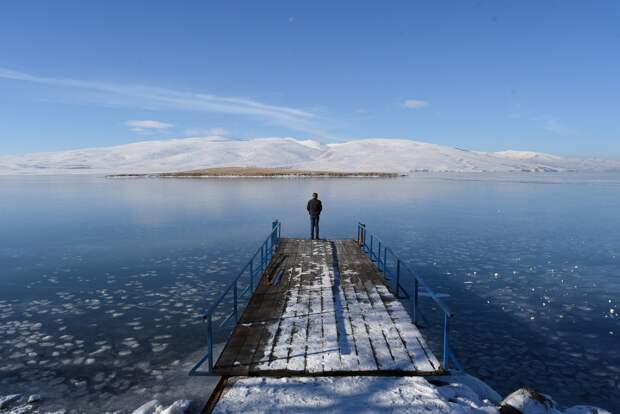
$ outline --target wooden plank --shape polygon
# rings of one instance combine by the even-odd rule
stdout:
[[[306,366],[306,346],[308,338],[308,321],[307,317],[310,312],[310,298],[305,292],[311,287],[311,276],[309,243],[301,242],[299,252],[299,271],[295,276],[298,280],[298,291],[297,300],[294,304],[293,310],[295,315],[294,323],[291,340],[290,341],[289,356],[287,364],[287,370],[294,372],[305,372]]]
[[[346,276],[343,272],[342,262],[346,262],[346,258],[340,257],[338,259],[340,281],[334,296],[335,311],[340,313],[339,317],[342,319],[341,326],[338,333],[340,335],[346,336],[338,341],[343,343],[339,346],[347,349],[348,353],[341,353],[341,368],[345,371],[353,371],[360,370],[360,360],[358,356],[358,352],[356,340],[353,329],[351,311],[343,286],[344,280]],[[334,242],[336,249],[336,255],[342,248],[343,240],[338,240]]]
[[[273,354],[274,344],[278,336],[283,313],[286,305],[286,301],[279,292],[277,287],[271,286],[269,294],[265,294],[264,302],[257,313],[257,318],[264,322],[261,336],[253,357],[250,369],[252,371],[269,364],[274,358]]]
[[[274,345],[272,356],[268,366],[269,370],[286,370],[289,357],[291,339],[294,327],[295,310],[295,306],[289,306],[298,302],[299,289],[296,288],[295,284],[299,284],[299,279],[294,279],[293,275],[296,270],[294,266],[298,260],[299,250],[297,245],[295,249],[290,249],[286,252],[287,256],[284,266],[286,276],[279,286],[279,290],[286,298],[286,304],[280,319],[279,333],[277,336],[277,341]]]
[[[305,291],[310,296],[309,303],[308,328],[308,342],[306,348],[306,370],[310,373],[316,373],[323,372],[323,341],[322,306],[322,279],[321,274],[325,259],[325,253],[321,241],[313,241],[311,254],[312,260],[311,267],[312,271],[311,276],[313,282],[311,287]]]
[[[259,280],[256,288],[228,342],[215,365],[215,373],[237,374],[241,371],[248,373],[253,360],[262,344],[260,339],[265,335],[266,321],[275,317],[273,309],[277,307],[278,301],[268,281],[269,275],[266,271]],[[278,260],[282,252],[287,250],[291,243],[284,239],[274,257],[274,261]],[[251,330],[252,340],[246,343],[246,338]]]
[[[368,281],[364,285],[370,302],[374,310],[372,314],[381,315],[381,330],[388,347],[393,360],[390,364],[391,369],[414,370],[415,366],[411,357],[407,351],[406,345],[402,340],[395,327],[392,319],[388,311],[376,290],[376,285]]]
[[[379,370],[379,366],[371,340],[369,331],[364,319],[364,311],[359,299],[355,284],[359,282],[357,273],[354,269],[354,256],[347,251],[348,247],[344,242],[338,242],[337,246],[340,264],[341,274],[341,284],[349,311],[349,318],[351,325],[353,335],[355,339],[359,370],[366,371]]]
[[[374,311],[367,296],[362,283],[359,284],[363,286],[355,286],[356,297],[361,309],[361,319],[365,325],[375,358],[379,369],[388,370],[393,369],[393,360],[387,343],[382,333],[381,326],[384,322],[383,315]]]
[[[440,365],[438,361],[431,351],[421,333],[412,321],[408,313],[400,302],[389,292],[385,286],[377,286],[377,291],[385,305],[393,321],[394,329],[405,345],[408,353],[415,364],[415,369],[422,372],[430,372],[439,369]]]
[[[341,282],[335,291],[333,297],[335,312],[339,314],[340,325],[337,331],[340,354],[341,368],[344,371],[355,371],[360,369],[360,365],[357,348],[356,339],[353,332],[351,312],[347,300],[346,296],[342,288],[342,278]]]
[[[341,361],[342,357],[340,353],[341,351],[338,340],[338,325],[334,303],[334,293],[333,288],[330,284],[322,290],[322,311],[323,333],[323,351],[324,371],[338,371],[342,369]],[[333,285],[333,276],[329,280]]]
[[[342,370],[341,361],[340,350],[338,342],[338,330],[334,304],[334,282],[335,273],[338,272],[337,263],[334,259],[334,252],[331,242],[325,240],[323,247],[325,258],[321,275],[321,305],[322,327],[323,328],[322,337],[323,369],[324,372]]]
[[[352,333],[355,339],[359,368],[362,371],[373,371],[379,369],[366,325],[363,318],[363,313],[360,305],[357,299],[357,294],[352,285],[344,287],[344,292],[350,314]]]

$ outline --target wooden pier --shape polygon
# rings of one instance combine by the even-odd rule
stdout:
[[[399,300],[390,292],[368,257],[353,240],[308,240],[282,238],[272,261],[272,265],[263,276],[224,349],[214,367],[214,374],[226,376],[307,375],[387,375],[395,373],[424,375],[437,374],[440,365]]]
[[[358,228],[358,240],[312,240],[280,237],[280,224],[274,221],[274,230],[246,267],[208,311],[208,334],[212,338],[214,310],[230,292],[234,292],[234,310],[221,324],[234,317],[236,324],[218,359],[214,363],[213,342],[209,342],[209,352],[192,370],[192,375],[201,375],[199,369],[208,361],[208,375],[222,376],[205,409],[205,413],[218,412],[218,403],[224,407],[219,411],[226,412],[238,402],[239,395],[277,392],[278,388],[294,396],[296,387],[311,381],[315,385],[338,378],[358,384],[378,384],[373,378],[386,378],[387,383],[399,379],[445,374],[445,362],[454,357],[449,350],[447,336],[447,319],[452,316],[448,309],[421,279],[415,277],[414,294],[410,295],[399,283],[401,260],[379,242],[378,253],[374,253],[372,237],[367,245],[365,225]],[[417,292],[420,284],[445,313],[443,362],[439,361],[433,354],[411,316],[417,310]],[[384,281],[389,269],[388,251],[396,260],[396,290],[402,290],[410,299],[411,307],[409,313]],[[237,314],[239,282],[245,271],[250,277],[249,285],[239,297],[249,292],[251,296],[243,312]],[[258,412],[269,412],[270,407],[255,407]],[[254,284],[254,274],[261,276]]]

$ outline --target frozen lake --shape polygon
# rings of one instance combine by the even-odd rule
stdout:
[[[502,395],[526,385],[553,396],[561,405],[588,403],[619,412],[620,376],[620,240],[620,175],[585,176],[573,174],[453,175],[443,174],[390,179],[108,179],[97,177],[0,177],[0,391],[4,392],[41,392],[50,407],[79,407],[92,411],[145,401],[158,394],[163,399],[194,398],[206,380],[186,377],[187,368],[204,350],[205,336],[201,313],[223,285],[237,272],[270,229],[273,218],[283,221],[283,236],[306,236],[308,224],[305,203],[312,192],[317,191],[324,204],[320,236],[328,238],[354,238],[358,219],[378,235],[442,294],[455,313],[452,347],[466,369],[493,385]]]

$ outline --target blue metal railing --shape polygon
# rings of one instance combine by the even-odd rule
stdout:
[[[213,324],[214,314],[224,302],[231,292],[233,301],[231,312],[221,321],[217,327],[222,328],[229,320],[234,319],[235,323],[239,320],[240,308],[239,299],[243,298],[247,295],[251,296],[262,275],[270,264],[274,253],[278,246],[281,234],[281,223],[277,220],[272,223],[272,230],[265,240],[235,278],[231,281],[220,295],[209,307],[203,316],[203,320],[207,323],[207,352],[191,369],[189,375],[194,376],[206,376],[213,375],[214,358],[213,343]],[[203,371],[199,370],[206,362],[208,362],[207,371]],[[243,281],[247,284],[243,290],[239,293],[240,287],[244,286]],[[230,330],[229,335],[233,332]]]
[[[457,369],[462,370],[460,364],[450,349],[449,342],[449,321],[454,315],[437,294],[425,283],[423,279],[410,269],[408,265],[399,258],[383,241],[373,234],[367,232],[365,224],[358,222],[357,243],[373,262],[388,285],[398,299],[409,301],[409,312],[414,323],[417,324],[419,316],[425,319],[419,308],[419,293],[420,289],[437,304],[443,312],[442,364],[443,369],[448,369],[450,362]],[[402,282],[403,276],[409,276],[405,279],[412,281],[412,292],[408,291]]]

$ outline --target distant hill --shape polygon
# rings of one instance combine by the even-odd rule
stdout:
[[[420,171],[443,172],[499,172],[522,171],[534,172],[553,171],[620,171],[620,160],[586,159],[567,158],[541,153],[522,151],[485,152],[473,151],[403,139],[368,139],[332,144],[324,144],[314,141],[289,138],[231,139],[220,137],[205,137],[141,142],[117,146],[56,152],[39,153],[11,156],[0,156],[0,174],[50,174],[81,173],[114,174],[157,173],[185,171],[222,167],[289,168],[299,170],[346,172],[383,172],[406,173]]]

